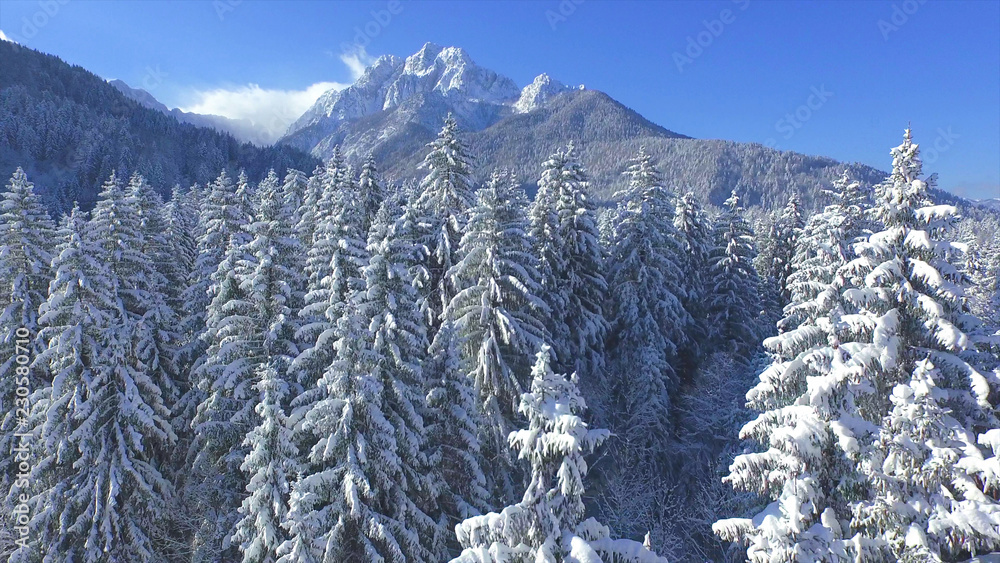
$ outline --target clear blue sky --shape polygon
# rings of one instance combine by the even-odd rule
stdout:
[[[925,152],[927,172],[939,172],[942,187],[969,197],[1000,197],[1000,2],[918,0],[801,2],[752,0],[689,2],[570,0],[463,2],[402,0],[396,14],[388,14],[389,0],[365,2],[274,2],[253,0],[105,2],[80,0],[0,1],[0,28],[8,37],[94,71],[147,89],[169,106],[191,107],[202,92],[258,85],[263,90],[303,91],[319,82],[350,83],[353,74],[338,57],[344,44],[353,42],[358,27],[376,31],[368,41],[367,54],[412,54],[426,41],[464,47],[476,62],[508,76],[523,86],[542,71],[564,82],[601,90],[666,128],[696,137],[771,143],[778,148],[890,168],[889,148],[897,144],[908,121]],[[684,52],[699,36],[704,47]],[[372,14],[382,10],[383,26]],[[937,143],[937,158],[928,149]]]

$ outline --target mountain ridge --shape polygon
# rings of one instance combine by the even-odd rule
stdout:
[[[260,131],[249,119],[234,119],[218,115],[186,112],[178,108],[169,108],[146,90],[129,86],[126,82],[118,79],[113,79],[107,81],[124,95],[146,107],[174,117],[178,122],[203,127],[211,128],[223,133],[228,133],[240,141],[252,143],[258,146],[268,146],[274,144],[266,133]]]
[[[695,139],[656,124],[601,91],[565,85],[544,73],[522,88],[493,71],[479,67],[463,49],[426,43],[418,52],[405,58],[386,54],[375,61],[351,87],[326,93],[290,127],[278,142],[304,150],[321,160],[329,157],[337,145],[349,161],[358,163],[370,153],[376,157],[386,175],[395,180],[416,180],[426,144],[435,137],[446,114],[454,115],[477,161],[478,173],[485,176],[495,167],[514,170],[530,186],[536,179],[546,155],[574,140],[592,176],[592,189],[597,197],[608,199],[625,184],[621,175],[625,161],[643,145],[657,159],[666,179],[684,190],[691,189],[703,199],[719,206],[733,189],[742,191],[748,203],[770,207],[783,205],[792,190],[799,192],[807,206],[820,206],[819,193],[846,169],[868,184],[883,180],[885,173],[867,165],[841,163],[831,158],[770,149],[760,144],[708,139]]]

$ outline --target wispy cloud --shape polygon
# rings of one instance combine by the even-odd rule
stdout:
[[[0,32],[0,40],[8,41],[13,43],[14,41],[7,36],[1,29]]]
[[[318,82],[302,90],[289,90],[265,89],[256,84],[250,84],[232,89],[222,88],[195,92],[193,103],[181,108],[183,111],[204,114],[220,115],[228,118],[251,121],[256,130],[275,140],[280,137],[291,123],[309,109],[322,94],[330,90],[339,90],[349,85],[335,82]]]
[[[287,130],[288,126],[312,106],[321,95],[330,90],[341,90],[351,84],[336,82],[318,82],[302,90],[267,89],[253,83],[232,88],[219,88],[195,91],[191,96],[192,101],[180,109],[186,112],[217,115],[251,122],[254,129],[261,133],[263,137],[276,140]],[[361,49],[353,52],[341,53],[338,57],[349,69],[353,81],[362,75],[366,67],[375,60]]]
[[[363,46],[350,52],[344,52],[339,55],[340,60],[350,69],[353,79],[356,80],[363,74],[366,68],[375,62],[375,58],[367,54]]]

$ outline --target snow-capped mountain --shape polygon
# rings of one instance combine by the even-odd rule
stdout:
[[[611,196],[621,185],[626,157],[643,146],[657,158],[666,180],[720,205],[734,188],[742,189],[748,203],[767,207],[783,205],[791,188],[801,192],[806,203],[846,167],[835,160],[773,150],[758,144],[692,139],[657,125],[600,91],[566,85],[544,73],[522,88],[498,73],[477,65],[462,48],[426,44],[416,53],[404,59],[390,54],[377,59],[352,86],[340,91],[327,92],[291,126],[281,141],[325,160],[338,145],[347,158],[357,164],[372,153],[387,176],[396,180],[411,179],[448,112],[455,115],[476,161],[477,173],[487,174],[494,168],[512,169],[530,186],[538,177],[543,159],[556,149],[574,140],[590,172],[595,196]],[[874,183],[884,178],[884,174],[862,165],[850,165],[860,179]]]
[[[391,55],[383,56],[367,69],[354,85],[340,91],[327,92],[299,119],[289,127],[288,136],[312,127],[331,129],[337,122],[361,118],[400,107],[413,97],[424,95],[434,95],[442,100],[473,129],[480,129],[492,122],[500,106],[512,105],[518,101],[521,91],[511,79],[477,65],[463,49],[456,47],[443,47],[427,42],[418,52],[404,59]]]
[[[522,89],[520,96],[513,106],[516,113],[527,113],[533,110],[543,107],[550,98],[566,91],[574,89],[550,77],[544,73],[535,78],[533,82]],[[575,89],[583,90],[585,86],[581,85]]]

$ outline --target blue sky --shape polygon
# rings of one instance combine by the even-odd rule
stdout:
[[[638,2],[619,0],[460,1],[278,2],[249,0],[108,2],[77,0],[0,1],[0,29],[8,37],[101,74],[149,90],[166,105],[251,118],[263,106],[281,105],[290,116],[325,90],[352,82],[365,55],[344,58],[344,48],[362,38],[368,56],[413,54],[426,41],[464,47],[476,62],[525,84],[542,71],[565,82],[600,89],[660,125],[691,136],[768,143],[778,148],[890,168],[889,148],[898,144],[908,121],[924,151],[926,172],[939,172],[941,187],[969,197],[1000,197],[1000,2],[915,0],[803,2],[749,0]]]

